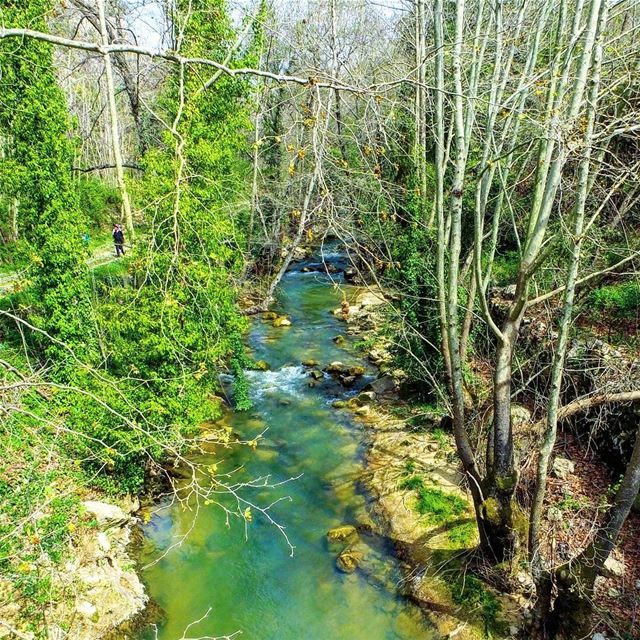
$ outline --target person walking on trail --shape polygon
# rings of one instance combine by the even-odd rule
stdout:
[[[116,253],[116,257],[119,257],[120,255],[124,256],[125,253],[124,248],[124,236],[122,226],[119,224],[115,224],[112,234],[114,241]]]

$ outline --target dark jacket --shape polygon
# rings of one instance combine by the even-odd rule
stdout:
[[[123,244],[124,242],[124,235],[122,231],[123,230],[118,229],[113,231],[113,236],[115,244]]]

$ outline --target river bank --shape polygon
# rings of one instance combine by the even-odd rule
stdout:
[[[493,638],[515,637],[522,622],[522,615],[530,606],[522,594],[507,598],[473,577],[465,584],[465,565],[469,563],[478,542],[472,505],[460,472],[452,435],[441,427],[442,415],[400,400],[398,390],[404,372],[391,369],[392,358],[379,330],[390,302],[376,286],[362,287],[343,305],[332,312],[348,326],[348,332],[366,346],[364,355],[382,371],[366,388],[364,392],[344,402],[334,403],[338,410],[351,411],[364,428],[365,446],[363,484],[372,497],[371,507],[378,534],[389,539],[403,564],[405,573],[404,589],[405,595],[418,603],[441,638],[457,638],[461,640],[478,640],[490,633]]]

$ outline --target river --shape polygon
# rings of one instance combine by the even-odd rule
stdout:
[[[351,575],[337,571],[335,559],[343,545],[327,542],[326,531],[344,523],[366,526],[370,521],[367,496],[361,487],[363,436],[362,427],[346,412],[331,407],[333,400],[353,394],[328,377],[311,388],[309,373],[300,363],[306,359],[317,359],[323,366],[338,359],[346,364],[366,365],[349,340],[341,347],[332,340],[346,329],[330,312],[355,289],[325,274],[301,272],[305,262],[297,264],[282,280],[275,310],[291,317],[292,327],[275,327],[265,319],[254,318],[247,340],[255,358],[268,361],[271,371],[249,372],[254,409],[245,413],[229,411],[223,419],[245,441],[267,430],[256,448],[237,447],[214,456],[202,456],[197,462],[218,463],[223,471],[237,468],[236,481],[269,477],[269,484],[286,483],[275,487],[248,487],[242,490],[252,502],[266,505],[284,497],[268,513],[283,526],[294,549],[293,557],[284,536],[262,515],[254,512],[245,537],[245,523],[233,518],[227,527],[224,510],[214,504],[189,511],[179,504],[161,503],[145,526],[140,559],[147,591],[166,614],[161,624],[143,629],[140,639],[176,640],[180,638],[225,637],[240,631],[239,637],[254,640],[430,640],[436,637],[418,608],[400,594],[401,569],[385,539],[362,532],[361,547],[367,553],[360,569]],[[376,373],[369,365],[359,387]],[[183,544],[170,548],[188,532]]]

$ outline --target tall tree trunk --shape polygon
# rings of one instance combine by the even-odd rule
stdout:
[[[568,270],[563,309],[552,367],[551,388],[547,404],[547,425],[538,460],[536,482],[530,515],[529,538],[529,556],[535,573],[539,573],[541,566],[539,550],[539,531],[543,504],[546,491],[546,481],[549,464],[556,438],[561,387],[564,371],[565,357],[573,313],[576,285],[584,236],[585,210],[590,181],[591,158],[599,92],[602,55],[602,34],[607,18],[607,3],[603,2],[601,9],[602,13],[599,30],[596,40],[589,98],[587,104],[583,154],[579,165],[577,190],[574,208],[574,245]]]
[[[494,404],[493,433],[493,466],[489,468],[483,486],[487,498],[486,509],[488,536],[491,540],[491,548],[498,559],[512,558],[517,551],[520,536],[515,525],[516,507],[514,497],[518,476],[515,466],[511,418],[512,374],[512,360],[528,298],[529,283],[539,265],[550,216],[567,155],[567,149],[556,142],[556,138],[552,135],[541,144],[536,184],[527,236],[517,278],[515,295],[500,331],[496,352],[493,391]],[[575,76],[572,93],[568,93],[570,71],[574,68],[572,46],[566,50],[563,70],[557,88],[552,81],[549,94],[555,116],[549,120],[549,130],[552,134],[560,124],[561,103],[567,94],[571,96],[565,125],[574,126],[584,103],[584,96],[588,75],[591,68],[596,35],[602,22],[601,0],[590,0],[588,16],[583,30],[580,23],[581,1],[577,5],[572,27],[572,40],[576,40],[582,32],[583,45]],[[561,11],[559,26],[564,21]]]
[[[104,53],[104,61],[107,90],[107,97],[110,116],[111,134],[117,182],[121,193],[122,201],[122,209],[125,221],[125,225],[131,240],[135,239],[135,232],[129,196],[124,175],[119,132],[118,117],[112,67],[110,53]],[[102,44],[108,47],[109,41],[105,11],[105,0],[98,0]]]
[[[119,52],[113,54],[113,63],[121,76],[129,103],[132,117],[134,122],[138,143],[138,148],[140,155],[144,155],[148,148],[142,116],[138,80],[137,75],[132,70],[125,53]],[[102,36],[103,31],[101,26],[100,12],[83,0],[73,0],[73,3],[92,26]],[[118,33],[107,23],[106,25],[110,42],[116,41]]]

